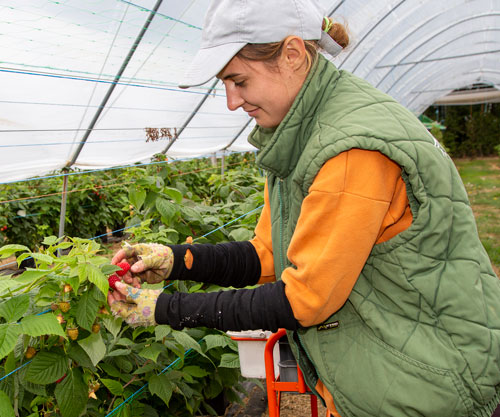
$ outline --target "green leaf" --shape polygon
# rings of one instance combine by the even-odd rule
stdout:
[[[205,341],[206,345],[206,349],[207,351],[213,348],[219,347],[223,347],[227,346],[228,342],[228,337],[220,334],[209,334],[211,335],[207,335],[202,339]]]
[[[146,362],[143,366],[137,369],[133,372],[133,375],[139,375],[141,374],[150,372],[156,369],[158,365],[157,365],[153,362]]]
[[[16,281],[20,283],[30,283],[39,279],[47,275],[52,272],[51,270],[29,269],[25,271],[20,275],[16,278]]]
[[[4,368],[5,374],[9,373],[14,370],[17,366],[15,355],[13,349],[8,355],[4,363]],[[16,344],[17,346],[17,341]]]
[[[0,390],[0,417],[15,417],[15,416],[14,410],[11,404],[11,401],[9,397],[4,391]]]
[[[103,359],[106,354],[106,347],[103,341],[100,333],[93,333],[88,337],[77,342],[83,349],[87,354],[91,360],[94,366]]]
[[[168,187],[164,187],[166,188],[163,188],[163,192],[174,200],[178,204],[182,202],[183,196],[181,192],[175,188]]]
[[[248,229],[242,227],[237,229],[233,230],[229,233],[229,237],[235,240],[236,241],[245,241],[249,240],[253,238],[254,232]]]
[[[158,198],[156,201],[156,208],[160,214],[164,223],[169,223],[171,219],[175,216],[176,212],[176,208],[174,204],[167,200],[163,198]]]
[[[165,351],[165,347],[162,344],[158,343],[152,343],[151,345],[144,348],[139,354],[139,356],[144,357],[142,358],[153,360],[151,361],[156,362],[159,355],[161,353]]]
[[[226,368],[240,368],[239,355],[235,353],[226,353],[222,355],[221,360],[219,367]]]
[[[20,251],[26,251],[30,252],[29,248],[23,245],[11,244],[10,245],[6,245],[0,248],[0,259],[7,258]]]
[[[87,264],[81,264],[77,266],[77,271],[80,283],[81,284],[87,280],[88,273],[87,270]]]
[[[107,278],[97,266],[91,264],[87,264],[86,269],[87,277],[89,281],[95,284],[104,295],[107,296],[109,288],[109,284]]]
[[[21,321],[21,333],[26,334],[33,337],[37,337],[43,335],[49,334],[62,336],[66,339],[66,335],[56,317],[54,314],[49,312],[45,314],[36,316],[32,315],[24,317]]]
[[[42,242],[42,244],[47,246],[51,246],[57,243],[58,239],[58,237],[56,236],[46,236]]]
[[[4,318],[8,322],[14,322],[21,318],[25,314],[29,307],[30,299],[28,294],[16,296],[0,304],[0,316]]]
[[[140,210],[146,198],[147,194],[148,193],[144,190],[135,188],[135,186],[131,186],[129,190],[129,199],[132,205],[138,210]]]
[[[69,370],[67,357],[62,354],[54,352],[43,352],[38,352],[30,364],[26,376],[27,380],[36,384],[41,384],[43,385],[55,382],[66,374]]]
[[[114,366],[110,364],[105,363],[101,363],[99,366],[100,368],[110,376],[115,378],[119,378],[122,375],[120,371]]]
[[[21,266],[22,261],[26,259],[31,257],[31,253],[24,253],[17,256],[16,260],[19,268],[20,264]]]
[[[117,381],[112,379],[101,379],[101,381],[111,393],[112,394],[116,396],[119,396],[123,394],[123,387],[120,382]]]
[[[132,337],[134,341],[140,334],[148,332],[151,333],[154,331],[154,327],[150,326],[151,327],[139,327],[135,328],[132,334]]]
[[[158,325],[156,326],[155,327],[155,339],[156,341],[163,340],[163,338],[168,336],[171,332],[172,330],[170,326],[168,325]]]
[[[161,375],[155,375],[150,378],[149,383],[149,391],[154,395],[156,395],[162,399],[168,407],[173,391],[174,386],[165,374]]]
[[[13,280],[13,279],[8,278],[6,279],[0,279],[0,295],[9,294],[9,295],[14,291],[20,287],[22,287],[22,284]]]
[[[206,356],[203,352],[200,345],[190,336],[187,333],[179,331],[173,331],[172,335],[177,342],[183,346],[186,350],[190,348],[196,351],[203,356],[206,357]]]
[[[79,417],[84,411],[87,405],[88,399],[88,389],[86,383],[84,382],[81,369],[73,368],[64,379],[61,383],[57,384],[55,391],[55,396],[61,412],[62,417]]]
[[[99,308],[99,304],[93,297],[91,293],[85,292],[80,298],[76,307],[76,321],[79,326],[90,331],[97,315],[97,312]]]
[[[210,373],[206,371],[206,370],[198,366],[190,365],[192,366],[186,366],[182,368],[182,371],[187,373],[197,378],[201,378],[210,375]]]
[[[59,249],[63,250],[68,249],[73,246],[73,243],[71,242],[61,242],[61,243],[55,246],[54,249]]]
[[[105,327],[113,336],[116,340],[116,338],[120,331],[123,320],[122,318],[110,316],[107,316],[102,319],[102,321]]]
[[[74,293],[77,294],[78,294],[78,289],[80,285],[80,282],[78,277],[76,276],[69,276],[71,277],[67,277],[64,279],[66,283],[70,285],[72,288]]]
[[[115,272],[121,270],[121,268],[115,265],[105,264],[101,264],[103,265],[100,265],[101,272],[105,275],[110,275]]]
[[[134,344],[135,343],[131,340],[127,338],[121,338],[115,343],[118,345],[125,346],[129,346]]]
[[[88,368],[92,370],[96,369],[92,363],[89,357],[86,353],[82,348],[82,347],[77,344],[72,343],[69,348],[67,352],[68,356],[75,362],[76,362],[79,367]]]
[[[16,324],[0,324],[0,359],[6,356],[15,348],[18,337],[20,333],[20,326]]]
[[[199,212],[189,207],[185,206],[181,206],[181,213],[185,220],[192,221],[197,221],[201,223],[203,223],[203,219]]]
[[[49,255],[38,253],[32,253],[31,256],[35,259],[43,263],[48,264],[52,264],[54,261],[54,259]]]
[[[125,356],[131,353],[131,350],[127,349],[117,349],[112,351],[107,354],[108,357],[121,356]]]
[[[119,356],[114,358],[114,363],[122,370],[126,373],[131,373],[133,369],[133,365],[132,364],[129,360],[122,356]]]

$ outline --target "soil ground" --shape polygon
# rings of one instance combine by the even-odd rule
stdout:
[[[266,391],[257,386],[253,385],[248,389],[248,396],[243,399],[243,405],[235,404],[228,408],[223,417],[269,417],[268,401]],[[311,416],[311,412],[310,403],[311,405],[310,395],[306,394],[286,393],[282,393],[280,408],[280,417],[307,417]],[[326,409],[318,400],[318,417],[326,417]],[[265,380],[260,381],[265,385]]]

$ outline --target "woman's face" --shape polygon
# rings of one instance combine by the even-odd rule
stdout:
[[[254,118],[259,126],[266,128],[272,128],[278,126],[288,112],[304,81],[306,75],[294,70],[293,66],[289,65],[285,57],[278,59],[278,67],[271,67],[262,61],[248,61],[235,56],[218,76],[225,84],[228,108],[233,111],[241,107],[249,116]]]

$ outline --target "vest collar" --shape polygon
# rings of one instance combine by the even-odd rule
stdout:
[[[257,160],[257,165],[281,178],[287,177],[294,169],[306,145],[317,112],[330,95],[340,74],[338,69],[319,53],[318,58],[312,68],[286,116],[276,128],[264,128],[256,126],[250,134],[247,141],[260,150]]]

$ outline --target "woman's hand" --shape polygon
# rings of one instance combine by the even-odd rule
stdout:
[[[131,245],[125,242],[125,246],[116,253],[112,259],[111,263],[115,265],[126,259],[131,265],[130,271],[123,278],[125,282],[134,286],[140,281],[152,284],[158,283],[168,278],[173,268],[174,256],[170,247],[159,244],[141,244]]]
[[[113,315],[122,318],[132,327],[156,325],[155,318],[155,309],[157,300],[162,291],[161,289],[157,290],[136,288],[120,282],[115,283],[117,291],[108,292],[108,301]]]

